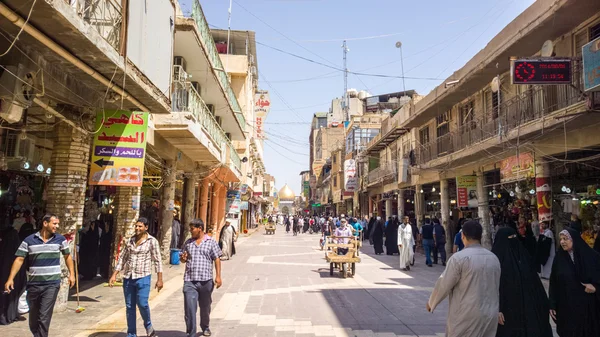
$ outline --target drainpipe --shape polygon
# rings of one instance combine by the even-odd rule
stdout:
[[[150,112],[148,108],[138,100],[131,96],[121,88],[113,83],[105,77],[89,66],[45,35],[30,24],[25,24],[25,20],[9,8],[4,4],[0,2],[0,14],[5,17],[16,26],[22,29],[41,43],[78,68],[110,89],[111,89],[141,109],[141,111]]]

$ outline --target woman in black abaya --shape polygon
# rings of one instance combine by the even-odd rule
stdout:
[[[376,217],[378,218],[373,226],[372,233],[371,235],[374,247],[375,253],[376,254],[378,255],[383,253],[384,251],[383,247],[384,239],[383,241],[384,231],[384,224],[380,217]]]
[[[372,233],[376,220],[376,218],[372,216],[368,222],[366,230],[367,235],[365,235],[371,245],[373,245]]]
[[[505,227],[498,230],[492,251],[499,259],[501,266],[501,275],[499,292],[500,300],[499,326],[495,337],[552,337],[553,335],[549,321],[549,303],[543,286],[536,272],[530,262],[529,255],[517,237],[517,232],[511,228]]]
[[[398,226],[399,226],[397,218],[393,217],[389,221],[387,226],[385,229],[385,234],[386,240],[385,238],[386,254],[388,255],[399,254],[398,243]]]
[[[97,220],[91,223],[87,231],[82,235],[80,244],[79,265],[79,272],[84,280],[91,280],[97,275],[100,234],[100,230],[99,226],[103,223],[101,221]]]
[[[3,287],[9,276],[13,261],[15,260],[15,254],[21,243],[18,232],[11,226],[0,229],[0,283]],[[14,291],[11,291],[10,294],[0,293],[0,325],[7,325],[17,320],[19,316],[18,309],[18,301],[25,288],[26,279],[25,268],[22,268],[16,276],[14,280]]]
[[[550,313],[557,325],[557,332],[560,337],[583,337],[600,336],[600,255],[587,245],[578,232],[569,227],[559,233],[561,247],[555,257],[550,278],[550,287],[549,291],[550,301]]]

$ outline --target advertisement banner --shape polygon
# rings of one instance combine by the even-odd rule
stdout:
[[[309,181],[304,181],[303,184],[303,195],[307,198],[311,197],[310,196],[310,186]]]
[[[539,221],[549,221],[553,219],[552,210],[552,196],[551,194],[552,190],[550,186],[550,177],[536,177],[536,194],[537,198],[538,218]]]
[[[358,186],[358,181],[356,173],[356,163],[354,159],[349,159],[344,162],[344,185],[345,191],[353,193],[357,190]]]
[[[143,182],[144,164],[146,150],[148,119],[148,112],[115,111],[108,110],[97,114],[95,129],[99,131],[94,135],[89,180],[90,185],[118,186],[141,187]]]
[[[240,204],[240,210],[248,210],[249,208],[249,202],[247,201],[242,201]]]
[[[241,208],[241,204],[240,191],[238,190],[229,190],[227,191],[226,200],[226,207],[227,213],[231,213],[236,214],[240,213]]]
[[[250,187],[246,184],[242,184],[240,187],[240,194],[246,194],[248,190],[248,187]]]
[[[500,162],[500,174],[502,183],[512,182],[528,178],[533,178],[535,175],[535,167],[534,158],[531,153],[523,153],[517,156],[513,156],[505,159]]]
[[[477,208],[478,206],[476,188],[477,187],[476,176],[456,176],[457,192],[457,207],[462,208],[460,207]]]
[[[583,69],[584,91],[600,91],[600,37],[599,37],[588,43],[582,47]]]
[[[264,134],[263,125],[266,118],[270,110],[270,99],[268,91],[260,90],[262,91],[256,91],[254,97],[255,124],[256,138],[261,139],[265,139]]]

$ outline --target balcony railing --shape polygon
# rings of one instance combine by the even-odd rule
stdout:
[[[229,148],[229,156],[231,163],[241,176],[241,160],[236,150],[230,141],[228,144]]]
[[[226,71],[222,63],[215,43],[200,4],[198,0],[193,0],[192,7],[192,17],[196,23],[199,32],[207,50],[207,54],[217,74],[219,80],[227,96],[233,110],[242,128],[245,129],[246,122],[240,106],[236,97],[230,85]]]
[[[393,163],[384,163],[379,167],[372,170],[368,172],[368,176],[367,180],[369,185],[381,182],[390,182],[397,181],[397,164],[392,162]]]
[[[94,27],[103,38],[117,50],[120,51],[122,38],[122,12],[121,1],[113,0],[65,0],[85,22]]]
[[[466,148],[478,143],[492,138],[501,137],[516,128],[534,120],[540,119],[554,111],[562,109],[583,101],[585,99],[580,90],[580,82],[573,85],[533,86],[522,94],[513,97],[501,103],[492,115],[486,115],[479,119],[468,121],[455,130],[417,148],[417,164],[424,164],[432,160]],[[580,78],[580,72],[574,71],[574,78]]]

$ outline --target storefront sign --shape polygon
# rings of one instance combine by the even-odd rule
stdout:
[[[303,195],[307,198],[311,197],[310,196],[310,188],[309,181],[304,181],[303,184]]]
[[[264,139],[264,134],[263,125],[266,118],[270,110],[270,100],[268,91],[257,91],[254,96],[255,120],[255,126],[256,138],[260,139]]]
[[[240,213],[241,208],[240,191],[238,190],[228,190],[227,193],[227,203],[226,207],[227,213],[236,214]]]
[[[531,153],[522,153],[521,155],[515,156],[510,157],[501,161],[500,166],[500,174],[502,183],[512,182],[528,178],[531,178],[535,176],[535,169],[534,158]]]
[[[246,194],[248,189],[248,185],[246,184],[242,184],[240,187],[240,194]]]
[[[248,210],[249,208],[249,202],[247,201],[242,201],[240,204],[240,210]]]
[[[312,175],[310,176],[309,185],[311,189],[315,189],[317,184],[317,179],[315,175]]]
[[[457,207],[462,207],[475,208],[478,206],[476,190],[477,184],[476,180],[476,176],[456,176],[457,192]]]
[[[356,173],[356,163],[354,159],[349,159],[344,162],[344,181],[345,191],[353,193],[358,189],[358,179]]]
[[[582,47],[583,69],[584,91],[600,91],[600,36],[594,40],[590,42]]]
[[[93,148],[89,179],[89,185],[129,186],[134,187],[141,187],[143,182],[144,164],[147,138],[148,112],[110,111],[106,111],[97,115],[95,129],[99,131],[94,136]]]
[[[536,193],[537,199],[538,217],[539,221],[549,221],[553,219],[552,212],[552,206],[551,183],[549,177],[536,177]]]

